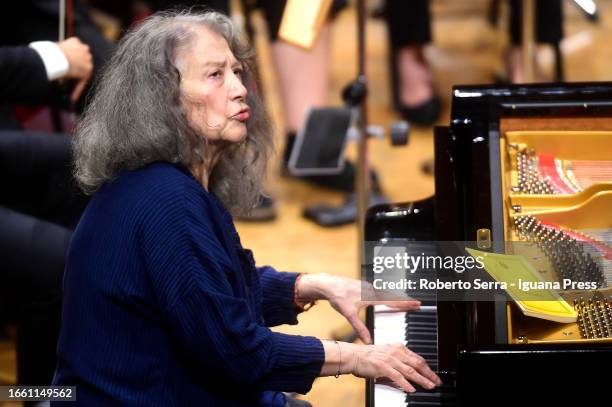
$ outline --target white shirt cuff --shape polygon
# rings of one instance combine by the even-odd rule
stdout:
[[[69,71],[69,62],[59,47],[58,44],[50,41],[37,41],[29,44],[29,46],[37,52],[41,58],[45,67],[48,79],[51,81],[62,77]]]

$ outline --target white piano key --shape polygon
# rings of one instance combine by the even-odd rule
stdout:
[[[392,313],[396,313],[398,312],[396,308],[390,307],[386,305],[382,305],[378,304],[380,305],[374,305],[374,311],[376,314],[381,313],[391,312]],[[416,312],[420,311],[429,313],[434,312],[438,309],[436,305],[420,305],[422,306],[417,310],[408,312]]]
[[[405,330],[406,326],[405,319],[405,312],[385,312],[376,315],[374,326],[374,336],[376,344],[405,343]]]
[[[374,305],[374,311],[375,313],[386,312],[397,312],[397,309],[384,305],[378,304],[380,305]]]
[[[406,399],[406,393],[403,391],[386,385],[380,384],[375,384],[374,396],[375,402],[375,406],[391,406],[389,407],[403,406],[401,407],[407,406]]]

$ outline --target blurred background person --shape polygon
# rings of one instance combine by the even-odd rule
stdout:
[[[0,103],[2,107],[0,118],[0,183],[2,187],[0,194],[0,280],[0,324],[13,323],[17,326],[17,383],[24,385],[49,385],[53,374],[61,305],[61,285],[64,267],[64,258],[73,229],[86,203],[86,198],[77,191],[71,177],[71,147],[68,135],[22,130],[11,109],[16,104],[31,105],[52,104],[60,100],[57,80],[76,80],[70,96],[74,101],[79,98],[90,78],[93,70],[92,57],[88,47],[77,38],[73,37],[59,43],[38,41],[26,46],[0,47]]]
[[[379,12],[385,16],[388,28],[391,57],[392,87],[393,103],[395,108],[403,118],[413,123],[426,126],[432,125],[438,120],[441,110],[441,102],[434,85],[435,81],[424,54],[424,47],[432,41],[430,0],[385,0]],[[563,36],[563,18],[561,0],[535,0],[535,22],[536,41],[545,44],[558,44]],[[510,20],[509,27],[511,46],[508,52],[507,65],[508,79],[513,83],[522,83],[524,79],[524,68],[522,62],[522,2],[518,0],[509,0]]]

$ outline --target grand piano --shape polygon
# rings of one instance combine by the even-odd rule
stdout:
[[[369,242],[383,242],[393,238],[407,241],[419,252],[436,253],[435,241],[476,241],[478,230],[487,232],[493,242],[521,241],[534,243],[541,250],[550,270],[547,278],[553,279],[580,271],[598,279],[598,290],[566,293],[579,315],[575,323],[560,323],[528,316],[512,301],[441,301],[435,297],[424,300],[420,311],[403,314],[376,307],[367,311],[367,324],[376,343],[402,342],[425,358],[444,381],[444,385],[432,391],[417,388],[417,393],[410,394],[369,380],[366,391],[366,405],[370,407],[393,406],[560,405],[612,405],[608,387],[612,361],[611,247],[612,243],[612,83],[573,83],[565,84],[494,86],[458,86],[453,89],[450,126],[435,127],[435,195],[422,201],[373,206],[366,214],[365,238]],[[551,252],[547,242],[556,240],[564,243],[562,253]],[[594,250],[585,253],[585,245]]]

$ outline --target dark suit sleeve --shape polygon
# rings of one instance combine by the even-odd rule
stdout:
[[[20,46],[18,47],[0,47],[0,103],[37,104],[43,104],[49,102],[52,97],[52,86],[47,77],[45,68],[42,60],[36,51],[26,46]]]

